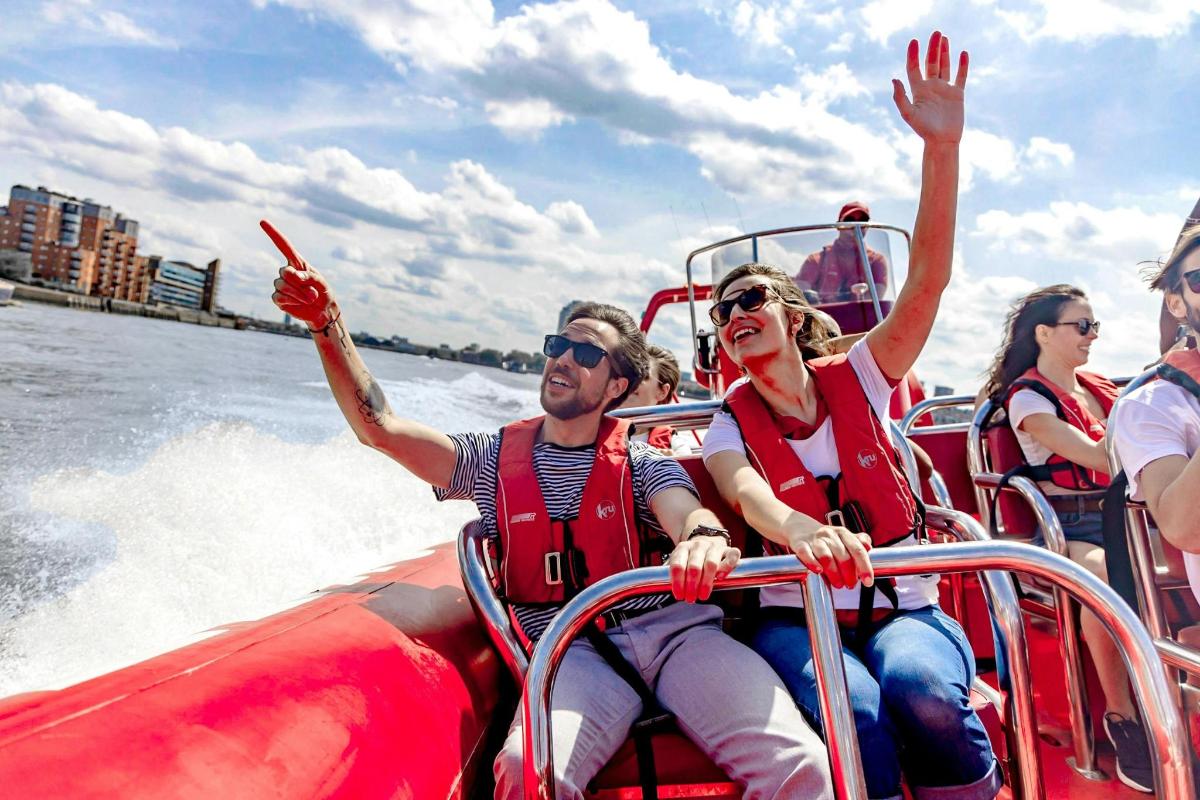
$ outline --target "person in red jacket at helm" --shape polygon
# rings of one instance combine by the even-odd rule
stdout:
[[[1200,602],[1200,516],[1195,498],[1200,497],[1200,353],[1194,347],[1169,350],[1157,368],[1160,379],[1149,382],[1122,397],[1114,409],[1114,444],[1129,482],[1128,493],[1132,500],[1145,501],[1162,537],[1183,552],[1189,585]],[[1163,292],[1165,307],[1180,326],[1186,326],[1192,342],[1200,331],[1200,224],[1183,232],[1169,257],[1151,274],[1151,289]],[[1181,640],[1193,647],[1200,647],[1200,632],[1194,627],[1181,630]]]
[[[862,264],[862,257],[852,229],[846,228],[839,231],[834,241],[807,257],[795,277],[796,284],[810,301],[816,303],[836,302],[857,299],[851,289],[856,285],[866,286],[867,273]],[[867,247],[867,255],[871,275],[879,296],[883,297],[887,287],[888,264],[885,255]],[[870,218],[869,206],[859,201],[852,201],[841,207],[837,222],[867,222]]]
[[[670,350],[655,344],[648,344],[648,369],[637,389],[631,392],[621,408],[638,408],[672,403],[681,378],[681,372],[678,361]],[[675,450],[674,428],[660,425],[637,431],[632,436],[633,441],[644,441],[659,450],[669,454]]]
[[[1114,384],[1102,376],[1083,370],[1101,327],[1083,290],[1061,283],[1036,290],[1015,302],[1007,317],[1005,337],[989,371],[984,393],[998,406],[1003,406],[1027,464],[1020,470],[1037,481],[1059,517],[1067,544],[1069,557],[1108,582],[1100,505],[1102,492],[1110,483],[1104,442],[1106,422],[1119,392]],[[1114,641],[1096,615],[1084,610],[1080,621],[1106,700],[1105,729],[1116,750],[1118,775],[1125,784],[1145,793],[1153,790],[1152,768],[1146,736],[1138,721],[1126,670]],[[1039,532],[1034,544],[1045,545]]]
[[[788,274],[773,266],[749,263],[733,269],[716,286],[711,314],[723,348],[748,376],[726,394],[726,408],[715,415],[704,442],[704,461],[724,499],[760,534],[768,553],[791,553],[830,582],[842,632],[844,663],[869,798],[900,798],[903,775],[914,797],[989,800],[999,793],[1003,780],[982,722],[969,703],[975,660],[962,628],[937,607],[937,575],[874,580],[868,549],[918,541],[924,515],[885,428],[892,391],[909,371],[926,343],[951,272],[967,58],[963,52],[952,84],[949,41],[934,32],[922,71],[918,43],[909,44],[907,70],[913,98],[910,102],[900,81],[894,82],[894,98],[903,119],[924,140],[923,175],[907,280],[889,316],[843,354],[829,355],[827,329]],[[761,589],[760,616],[750,642],[780,674],[800,707],[815,724],[821,718],[801,587],[791,584]]]
[[[545,337],[540,401],[545,415],[505,425],[499,432],[449,435],[395,414],[358,354],[327,280],[297,255],[286,239],[264,220],[263,227],[288,260],[274,283],[273,303],[309,326],[335,400],[360,441],[387,455],[433,487],[437,499],[471,499],[478,507],[484,532],[498,543],[500,588],[517,632],[531,648],[566,602],[588,585],[634,566],[669,565],[672,592],[633,598],[617,605],[567,648],[551,698],[553,767],[558,798],[582,798],[587,785],[616,752],[633,727],[639,762],[651,765],[640,773],[644,797],[655,796],[653,752],[645,733],[672,715],[682,730],[741,786],[747,798],[825,797],[833,792],[826,752],[818,737],[787,699],[786,689],[762,658],[721,630],[722,609],[695,601],[708,599],[715,578],[729,573],[741,555],[714,514],[701,506],[690,478],[678,462],[628,438],[628,423],[605,415],[635,389],[646,369],[646,341],[630,316],[620,308],[592,302],[576,306],[561,330]],[[497,798],[524,798],[522,717],[518,711],[494,765]]]

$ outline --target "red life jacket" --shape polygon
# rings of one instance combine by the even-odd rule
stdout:
[[[828,409],[842,475],[835,480],[837,495],[834,501],[781,435],[764,400],[749,381],[728,394],[724,403],[739,425],[751,464],[767,481],[776,496],[792,508],[819,521],[830,521],[831,511],[842,511],[854,504],[862,519],[836,523],[869,534],[874,546],[886,546],[911,536],[921,524],[921,515],[895,449],[864,392],[856,374],[845,353],[805,362]],[[764,539],[764,548],[773,553],[787,552],[784,547]]]
[[[675,430],[669,426],[657,426],[650,429],[647,439],[647,443],[651,446],[661,450],[671,451],[673,445],[672,438]]]
[[[1193,349],[1173,351],[1167,354],[1159,365],[1158,372],[1159,377],[1182,386],[1200,398],[1200,391],[1193,387],[1200,387],[1200,351]],[[1187,385],[1186,379],[1191,379],[1192,385]]]
[[[651,563],[647,560],[655,551],[643,541],[636,521],[628,443],[629,422],[604,416],[597,437],[595,459],[574,519],[550,519],[533,465],[533,449],[544,418],[540,417],[509,424],[502,430],[496,495],[497,525],[500,537],[502,588],[508,600],[515,603],[563,603],[586,586],[613,574]]]
[[[1058,418],[1082,432],[1093,441],[1103,440],[1105,433],[1105,423],[1097,418],[1072,395],[1046,378],[1033,366],[1012,383],[1005,398],[1006,409],[1013,395],[1022,389],[1029,389],[1044,397],[1054,405]],[[1052,454],[1047,460],[1045,468],[1031,467],[1031,473],[1036,480],[1047,480],[1062,488],[1078,491],[1098,490],[1110,486],[1110,477],[1103,472],[1084,468],[1056,454]],[[1075,379],[1098,400],[1107,418],[1121,391],[1111,381],[1097,374],[1077,370]]]

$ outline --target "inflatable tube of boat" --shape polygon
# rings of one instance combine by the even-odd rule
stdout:
[[[329,588],[307,603],[259,621],[233,625],[209,639],[63,690],[18,696],[0,703],[0,791],[6,797],[137,798],[455,798],[468,796],[485,747],[490,722],[508,678],[479,628],[460,581],[453,544],[438,547],[433,553],[371,575],[354,585]]]

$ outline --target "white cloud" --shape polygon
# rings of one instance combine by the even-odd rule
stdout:
[[[1196,14],[1200,12],[1200,2],[1194,0],[1075,0],[1034,0],[1030,6],[1022,10],[996,8],[996,15],[1011,27],[1026,41],[1042,39],[1090,43],[1107,37],[1122,36],[1157,39],[1177,37],[1186,34]]]
[[[874,0],[865,5],[859,13],[868,38],[881,44],[886,44],[891,36],[897,32],[913,30],[918,22],[932,10],[933,0]]]
[[[108,41],[144,46],[173,48],[177,46],[172,40],[140,25],[124,14],[88,0],[49,0],[41,6],[41,18],[51,25],[60,27],[67,26],[94,34]]]
[[[532,99],[515,102],[486,101],[485,108],[489,121],[495,126],[510,135],[520,138],[537,138],[545,128],[561,125],[574,120],[571,115],[561,112],[545,99]]]
[[[264,215],[278,223],[310,261],[331,278],[355,329],[403,333],[418,341],[493,341],[499,346],[528,348],[555,320],[564,298],[578,296],[583,286],[590,298],[627,304],[635,313],[653,290],[678,281],[678,270],[642,256],[608,249],[583,205],[563,198],[539,211],[479,163],[464,159],[451,164],[438,190],[419,189],[399,169],[371,166],[345,148],[293,149],[280,161],[264,158],[248,145],[203,137],[180,127],[157,128],[138,118],[100,107],[92,100],[55,85],[0,84],[0,146],[11,169],[44,178],[56,190],[93,196],[142,222],[141,250],[201,262],[220,256],[225,264],[221,302],[228,307],[273,315],[265,303],[279,258],[253,223]],[[524,288],[520,302],[506,304],[496,298],[510,297],[515,286]]]
[[[987,241],[991,249],[1021,255],[1036,255],[1062,261],[1110,265],[1114,269],[1131,269],[1140,261],[1157,257],[1172,246],[1181,224],[1179,213],[1151,213],[1137,207],[1119,207],[1102,209],[1085,202],[1051,202],[1046,210],[1012,213],[1001,210],[988,211],[977,216],[972,234]]]
[[[738,94],[721,84],[676,69],[651,38],[648,23],[604,0],[575,0],[524,6],[512,15],[493,22],[493,9],[483,0],[453,11],[406,0],[388,3],[342,0],[319,4],[312,0],[273,0],[331,18],[356,30],[366,43],[403,70],[415,64],[442,77],[453,76],[481,100],[492,123],[511,135],[533,137],[550,127],[588,118],[610,127],[622,143],[659,142],[684,149],[699,160],[700,172],[728,191],[778,199],[803,194],[829,202],[850,192],[880,196],[913,197],[918,165],[906,152],[890,106],[864,123],[831,111],[831,104],[848,99],[866,100],[869,91],[844,64],[799,73],[794,86],[777,85],[753,94]],[[735,9],[745,34],[777,39],[802,3],[740,3]],[[872,19],[876,37],[916,20],[927,11],[928,2],[893,4],[885,0]],[[882,85],[880,95],[890,95],[890,88]]]
[[[1058,166],[1069,167],[1074,163],[1074,151],[1068,144],[1055,142],[1045,138],[1036,136],[1031,138],[1029,144],[1026,149],[1025,156],[1033,167],[1038,170],[1049,170]]]

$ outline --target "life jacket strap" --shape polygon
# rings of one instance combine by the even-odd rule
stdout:
[[[610,639],[593,624],[586,629],[587,639],[611,668],[637,693],[642,704],[642,711],[632,725],[631,734],[635,747],[642,798],[658,800],[659,796],[652,738],[655,733],[670,729],[675,719],[674,715],[663,707],[638,670],[634,668]]]

